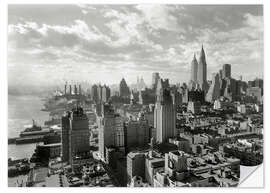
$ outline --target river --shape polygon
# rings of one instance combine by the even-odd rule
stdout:
[[[20,132],[24,130],[26,125],[32,125],[32,119],[34,119],[38,125],[44,125],[44,121],[49,119],[49,113],[40,110],[43,108],[43,103],[42,98],[32,95],[8,95],[8,137],[18,137]],[[34,151],[36,144],[20,144],[22,145],[8,144],[8,156],[16,159],[30,157]]]

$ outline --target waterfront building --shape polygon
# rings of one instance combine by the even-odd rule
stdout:
[[[67,111],[66,115],[63,116],[61,120],[61,125],[62,129],[61,136],[62,148],[61,153],[62,157],[62,161],[69,161],[69,144],[70,146],[69,141],[70,124],[70,114],[72,113],[68,112]]]
[[[63,161],[69,161],[70,164],[72,164],[73,157],[78,155],[89,151],[89,146],[90,146],[89,142],[90,134],[88,126],[88,119],[86,115],[81,107],[77,107],[70,112],[69,112],[64,116],[62,118],[62,157]]]

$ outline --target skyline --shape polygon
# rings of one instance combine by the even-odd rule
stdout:
[[[198,57],[202,43],[205,49],[207,66],[207,79],[211,80],[212,73],[218,72],[224,63],[232,64],[232,76],[236,78],[242,75],[244,80],[249,80],[258,77],[263,79],[263,19],[262,6],[228,5],[147,5],[140,5],[26,5],[9,5],[8,22],[8,85],[51,84],[64,80],[87,81],[93,83],[118,84],[124,76],[128,84],[136,82],[138,76],[143,78],[148,86],[151,82],[151,76],[153,72],[159,72],[162,77],[169,78],[172,83],[190,81],[191,62],[194,54]]]

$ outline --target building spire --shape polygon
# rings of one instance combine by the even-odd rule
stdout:
[[[193,60],[197,60],[196,57],[196,53],[194,53],[194,55]]]
[[[203,43],[202,46],[200,55],[200,59],[205,58],[205,54],[203,46]]]

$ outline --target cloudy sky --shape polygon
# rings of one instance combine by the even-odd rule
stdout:
[[[8,10],[8,73],[9,85],[52,84],[66,80],[99,82],[108,84],[119,83],[123,76],[129,84],[136,81],[137,76],[143,76],[146,82],[150,85],[152,72],[160,72],[162,77],[169,78],[171,82],[179,82],[188,81],[190,77],[190,63],[195,52],[198,57],[202,43],[205,49],[208,68],[208,79],[212,78],[211,74],[218,71],[224,63],[230,63],[232,67],[232,75],[237,79],[241,74],[245,80],[263,76],[263,7],[252,5],[248,6],[240,5],[227,6],[193,5],[154,5],[144,4],[142,5],[9,5]]]

